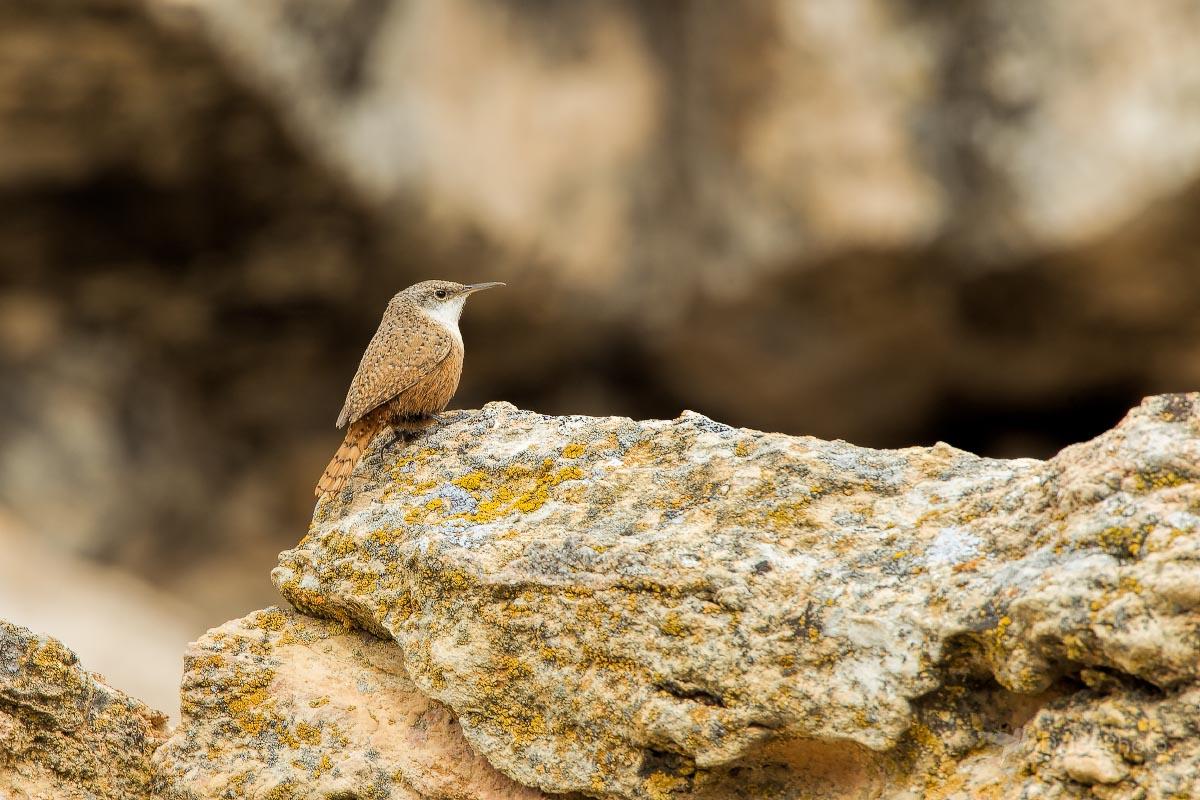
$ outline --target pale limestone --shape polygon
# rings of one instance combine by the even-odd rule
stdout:
[[[503,772],[525,784],[556,792],[582,791],[606,797],[722,796],[734,786],[746,797],[806,796],[849,797],[871,785],[895,798],[981,787],[1013,797],[1026,785],[1075,791],[1058,744],[1102,739],[1114,715],[1094,714],[1104,692],[1141,713],[1157,702],[1166,729],[1161,752],[1176,754],[1179,770],[1152,770],[1130,764],[1128,777],[1105,790],[1175,791],[1197,763],[1186,712],[1200,665],[1197,583],[1200,440],[1200,397],[1179,395],[1149,399],[1114,430],[1046,461],[984,459],[941,445],[892,452],[734,429],[689,412],[676,421],[636,422],[620,418],[549,418],[499,403],[463,415],[405,448],[385,450],[380,436],[339,500],[320,507],[309,536],[281,557],[275,583],[295,606],[394,638],[416,688],[455,711],[468,741]],[[841,772],[818,783],[809,765],[821,759],[779,754],[830,747]],[[1024,778],[1003,766],[1026,763]],[[1079,678],[1101,687],[1079,691]]]
[[[163,780],[163,800],[205,800],[209,798],[268,798],[272,799],[354,797],[366,800],[534,800],[542,795],[503,776],[468,747],[452,714],[443,705],[420,694],[406,676],[401,653],[394,645],[332,623],[269,607],[210,631],[187,651],[182,699],[183,720],[154,758]]]

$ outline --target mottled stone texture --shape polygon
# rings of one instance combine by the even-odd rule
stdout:
[[[150,757],[165,736],[165,717],[103,683],[103,679],[81,668],[74,654],[56,640],[0,620],[0,799],[18,800],[127,800],[148,797],[153,784]]]
[[[395,639],[416,689],[453,709],[468,741],[506,775],[542,790],[614,797],[721,796],[735,787],[746,796],[858,796],[918,797],[929,791],[952,795],[1154,797],[1188,796],[1196,769],[1194,688],[1200,665],[1200,491],[1200,395],[1172,395],[1148,399],[1112,431],[1046,461],[984,459],[944,445],[893,451],[734,429],[689,412],[675,421],[637,422],[622,418],[546,417],[499,403],[463,415],[405,448],[383,449],[381,436],[341,496],[319,508],[309,536],[282,557],[273,579],[295,607]]]
[[[0,622],[0,794],[5,800],[153,798],[160,800],[475,800],[537,800],[548,795],[649,800],[1050,799],[1165,800],[1200,796],[1200,398],[1200,394],[1151,397],[1110,432],[1046,461],[983,459],[943,445],[892,451],[731,428],[692,413],[670,421],[544,416],[499,403],[461,414],[403,447],[378,436],[344,492],[318,507],[310,534],[281,557],[274,581],[299,612],[268,607],[209,631],[186,653],[181,723],[167,740],[161,716],[107,686],[58,642]]]
[[[412,800],[533,800],[541,795],[502,776],[467,745],[452,714],[443,705],[419,693],[407,677],[400,652],[392,643],[328,622],[269,607],[210,631],[188,650],[182,695],[183,721],[156,756],[166,800],[200,800],[204,798],[348,798]]]

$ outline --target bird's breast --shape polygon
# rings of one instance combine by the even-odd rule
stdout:
[[[463,347],[463,341],[459,327],[459,310],[448,306],[444,306],[434,309],[421,309],[425,314],[448,332],[461,351]]]

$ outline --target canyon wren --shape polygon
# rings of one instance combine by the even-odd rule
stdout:
[[[458,387],[465,351],[458,323],[466,298],[476,291],[504,285],[498,281],[466,285],[445,281],[426,281],[402,290],[390,300],[381,322],[361,360],[336,424],[339,429],[349,425],[345,438],[317,484],[315,494],[322,501],[339,492],[375,434],[389,428],[401,435],[424,428],[437,421],[437,414],[444,410]]]

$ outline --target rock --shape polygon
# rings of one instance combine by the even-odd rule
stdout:
[[[1149,398],[1113,430],[1045,461],[986,459],[944,445],[889,451],[731,428],[690,412],[673,421],[637,422],[622,418],[546,417],[498,402],[462,415],[403,449],[385,450],[380,436],[340,497],[318,508],[309,536],[282,556],[272,578],[293,606],[396,640],[413,685],[455,712],[467,741],[508,777],[543,790],[625,798],[716,797],[733,786],[745,797],[851,796],[866,786],[898,798],[989,783],[1006,798],[1044,781],[1070,793],[1072,774],[1155,792],[1197,768],[1191,705],[1200,664],[1199,551],[1200,394]],[[1104,730],[1153,731],[1156,718],[1164,731],[1162,752],[1183,759],[1173,771],[1121,765],[1087,742],[1106,742]],[[1017,758],[1030,765],[1024,774],[1001,770]],[[842,771],[808,770],[832,760]]]
[[[1061,759],[1061,767],[1073,781],[1089,785],[1118,783],[1128,774],[1128,770],[1115,754],[1093,742],[1075,743]]]
[[[86,672],[59,642],[0,622],[0,795],[15,800],[158,797],[167,800],[325,797],[532,800],[549,796],[687,800],[840,798],[1168,798],[1200,794],[1200,538],[1196,464],[1200,455],[1200,394],[1149,398],[1112,431],[1045,461],[984,459],[943,445],[890,452],[731,428],[690,412],[673,421],[547,417],[498,403],[459,416],[401,449],[378,437],[342,495],[318,508],[308,537],[280,557],[275,582],[293,605],[320,618],[269,607],[210,631],[186,653],[181,724],[167,737],[163,717]]]
[[[1106,800],[1127,800],[1200,796],[1200,691],[1194,685],[1177,692],[1161,693],[1142,685],[1108,676],[1105,688],[1083,690],[1048,703],[1024,726],[1021,737],[983,754],[965,759],[956,769],[956,790],[945,795],[953,800],[970,800],[980,797],[1017,798],[1036,797],[1102,798]]]
[[[163,800],[336,797],[417,800],[476,798],[491,800],[532,800],[544,796],[506,778],[470,749],[449,709],[419,693],[406,675],[401,653],[394,645],[336,624],[269,607],[210,631],[187,650],[182,700],[183,720],[154,758],[163,780]]]
[[[10,800],[126,800],[148,797],[153,784],[150,756],[165,737],[166,716],[106,685],[102,678],[81,668],[75,655],[55,639],[37,635],[8,622],[0,621],[0,797]]]

